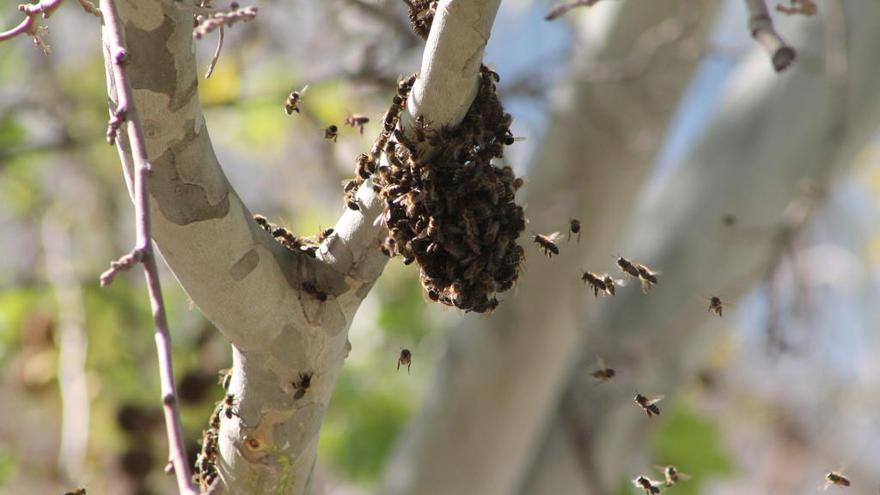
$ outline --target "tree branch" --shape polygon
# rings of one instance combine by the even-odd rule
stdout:
[[[154,238],[175,275],[195,303],[233,344],[233,373],[229,391],[236,403],[236,414],[221,419],[217,470],[224,488],[232,492],[255,493],[270,485],[282,493],[303,493],[309,488],[320,426],[347,349],[347,331],[355,312],[388,260],[378,249],[386,230],[374,222],[383,208],[367,182],[357,193],[361,210],[345,210],[332,235],[322,243],[314,258],[285,248],[260,227],[229,184],[216,160],[199,107],[192,30],[192,13],[162,0],[118,4],[129,44],[129,76],[144,127],[144,137],[153,172],[149,177]],[[491,22],[472,14],[494,16],[497,1],[455,0],[444,16],[468,14],[470,23],[449,22],[459,32],[439,30],[437,48],[447,46],[456,35],[471,38],[476,26],[486,26],[477,47],[458,46],[477,58],[476,63],[460,64],[458,79],[476,83],[481,55]],[[462,116],[471,102],[443,86],[444,80],[425,84],[425,92],[440,91],[451,97]],[[129,168],[136,151],[123,132],[117,143],[125,169]],[[424,56],[458,64],[460,53],[438,55],[429,49]],[[422,113],[440,124],[445,117],[429,112],[451,104],[425,106]],[[112,69],[114,53],[105,51],[108,69]],[[111,95],[116,94],[114,77],[107,77]],[[301,387],[302,376],[309,376],[310,387]]]
[[[142,262],[153,315],[163,405],[169,448],[169,459],[173,466],[180,494],[196,493],[192,485],[190,470],[186,459],[178,410],[171,356],[170,338],[157,267],[152,248],[148,178],[151,172],[142,126],[134,102],[133,93],[124,68],[128,56],[123,39],[114,0],[100,0],[104,19],[104,39],[107,51],[111,54],[110,70],[116,90],[116,105],[111,122],[122,120],[126,121],[125,132],[131,147],[135,170],[133,183],[135,197],[136,245],[132,252],[113,264],[110,271],[101,276],[102,285],[106,285],[118,270],[128,268],[135,262]]]

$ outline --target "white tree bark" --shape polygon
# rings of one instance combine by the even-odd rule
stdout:
[[[368,181],[358,192],[360,211],[346,210],[335,227],[335,233],[323,244],[316,259],[287,250],[260,228],[227,180],[215,156],[199,106],[191,14],[177,9],[172,1],[119,2],[128,54],[128,72],[135,94],[135,103],[145,127],[147,151],[153,167],[150,182],[153,235],[165,260],[191,298],[233,345],[233,375],[229,391],[236,397],[238,416],[222,419],[218,468],[226,493],[277,493],[300,494],[309,492],[319,429],[346,352],[347,332],[356,310],[387,262],[377,247],[386,230],[374,222],[382,208]],[[443,0],[440,4],[423,61],[426,72],[437,76],[419,80],[407,108],[440,125],[454,125],[470,105],[477,82],[480,59],[500,0]],[[301,399],[294,399],[293,383],[298,381],[301,373],[312,373],[311,386]],[[130,171],[130,144],[120,138],[119,149],[126,172]],[[324,303],[302,289],[309,282],[328,295]],[[117,91],[110,83],[109,93],[115,101]],[[105,46],[105,59],[111,62]]]
[[[488,321],[488,328],[463,328],[452,335],[447,352],[432,385],[432,392],[392,455],[380,494],[431,494],[476,493],[483,495],[515,494],[541,438],[545,422],[552,416],[557,397],[579,352],[583,337],[576,321],[585,296],[580,286],[578,269],[585,263],[610,268],[617,238],[661,141],[667,123],[696,65],[697,52],[714,12],[715,2],[665,0],[652,2],[610,2],[598,4],[584,19],[583,37],[573,58],[575,70],[555,99],[551,124],[527,182],[530,228],[542,232],[567,228],[569,216],[581,218],[584,228],[582,244],[562,244],[562,255],[549,261],[530,249],[527,270],[517,289]]]
[[[670,394],[685,375],[688,359],[718,335],[704,332],[708,302],[700,298],[715,294],[734,300],[763,276],[779,250],[780,236],[795,221],[804,219],[811,205],[819,202],[835,176],[844,171],[880,123],[880,62],[873,52],[880,40],[880,5],[864,1],[821,5],[823,22],[791,21],[787,27],[792,43],[802,55],[785,75],[777,75],[769,68],[761,48],[755,47],[728,82],[718,114],[685,161],[642,206],[625,252],[663,272],[658,286],[647,296],[629,290],[606,302],[598,320],[590,325],[592,332],[581,367],[575,369],[551,431],[564,431],[568,442],[548,443],[535,464],[526,494],[538,494],[554,463],[578,464],[592,476],[598,493],[609,492],[622,477],[651,464],[647,458],[637,467],[620,461],[633,458],[633,449],[648,426],[643,414],[630,403],[635,391]],[[593,353],[599,349],[621,374],[616,387],[628,393],[612,394],[591,386],[587,374]],[[728,214],[736,215],[736,226],[723,228],[721,219]],[[805,181],[818,185],[812,194],[803,195]]]

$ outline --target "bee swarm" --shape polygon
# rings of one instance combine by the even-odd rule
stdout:
[[[509,290],[518,278],[525,252],[515,241],[525,228],[524,211],[513,202],[516,191],[522,184],[510,167],[497,168],[490,161],[503,155],[503,146],[514,143],[509,127],[513,119],[504,110],[495,93],[496,74],[484,66],[481,70],[481,80],[477,96],[463,121],[456,128],[442,127],[435,130],[421,119],[417,119],[416,129],[406,135],[398,130],[393,134],[398,142],[391,141],[384,147],[389,164],[378,167],[374,180],[385,203],[384,220],[389,232],[382,249],[388,256],[401,255],[407,265],[416,260],[420,267],[420,280],[430,300],[462,309],[481,313],[493,310],[499,304],[494,293]]]

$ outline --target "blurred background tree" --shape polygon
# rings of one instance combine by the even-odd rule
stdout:
[[[880,5],[860,0],[820,4],[817,16],[773,14],[777,29],[799,52],[793,66],[778,75],[748,31],[744,1],[605,0],[549,23],[542,18],[556,4],[543,0],[504,0],[484,59],[502,76],[499,91],[520,137],[504,159],[528,180],[520,197],[535,232],[563,231],[572,216],[585,223],[581,242],[561,242],[561,256],[547,260],[525,238],[527,272],[493,315],[480,317],[425,302],[414,268],[392,260],[350,327],[351,347],[321,431],[315,493],[474,493],[483,494],[639,493],[629,480],[638,474],[662,477],[651,465],[674,464],[693,478],[668,490],[684,494],[810,493],[830,469],[843,468],[853,484],[848,493],[876,493],[880,478],[870,461],[880,454],[876,354],[879,177],[876,149],[880,83]],[[107,113],[99,28],[71,2],[51,17],[48,58],[23,38],[0,45],[0,295],[0,358],[5,415],[0,424],[0,492],[55,493],[82,484],[92,493],[168,493],[174,482],[162,472],[167,460],[149,311],[139,276],[123,275],[106,291],[96,283],[107,262],[132,245],[131,203],[119,174],[118,155],[104,143]],[[199,82],[199,94],[218,157],[245,204],[299,233],[333,225],[341,209],[339,182],[351,174],[353,157],[369,148],[397,79],[418,67],[424,43],[409,30],[404,3],[393,0],[263,1],[256,21],[227,30],[223,53],[211,78]],[[167,272],[165,285],[185,434],[191,459],[214,403],[223,397],[215,372],[231,366],[228,345]],[[596,299],[579,281],[582,269],[611,272],[620,253],[661,270],[659,285],[643,296],[632,281],[613,298]],[[323,128],[355,112],[373,117],[364,134],[342,132],[336,144],[323,140]],[[665,394],[661,417],[649,420],[631,402],[634,393]],[[310,85],[303,115],[291,119],[281,109],[288,91]],[[611,382],[596,386],[590,376],[598,354],[619,373]],[[395,371],[401,347],[413,350],[412,374]],[[706,311],[711,294],[729,301],[722,319]],[[202,71],[212,56],[214,37],[197,44]],[[11,3],[0,9],[4,27],[20,20]]]

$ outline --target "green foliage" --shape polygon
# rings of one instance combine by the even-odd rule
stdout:
[[[18,459],[15,453],[0,447],[0,486],[4,486],[14,473],[16,470],[18,463]]]
[[[388,270],[385,276],[389,278],[389,283],[383,283],[377,288],[383,303],[380,308],[377,321],[386,339],[392,342],[419,342],[425,337],[429,330],[426,319],[427,304],[420,285],[414,273],[405,266],[402,270]]]
[[[734,473],[734,464],[728,453],[724,450],[719,426],[711,420],[698,414],[680,401],[665,414],[662,425],[651,437],[651,449],[655,463],[664,465],[673,464],[682,471],[691,475],[693,479],[677,484],[672,490],[679,495],[695,495],[701,492],[701,488],[712,476],[727,475]],[[658,472],[657,479],[663,478]]]
[[[392,380],[368,384],[360,377],[364,374],[346,367],[340,377],[334,395],[332,406],[325,420],[319,442],[319,452],[322,458],[328,459],[340,473],[355,480],[366,481],[375,479],[383,466],[395,438],[411,411],[413,404]]]

